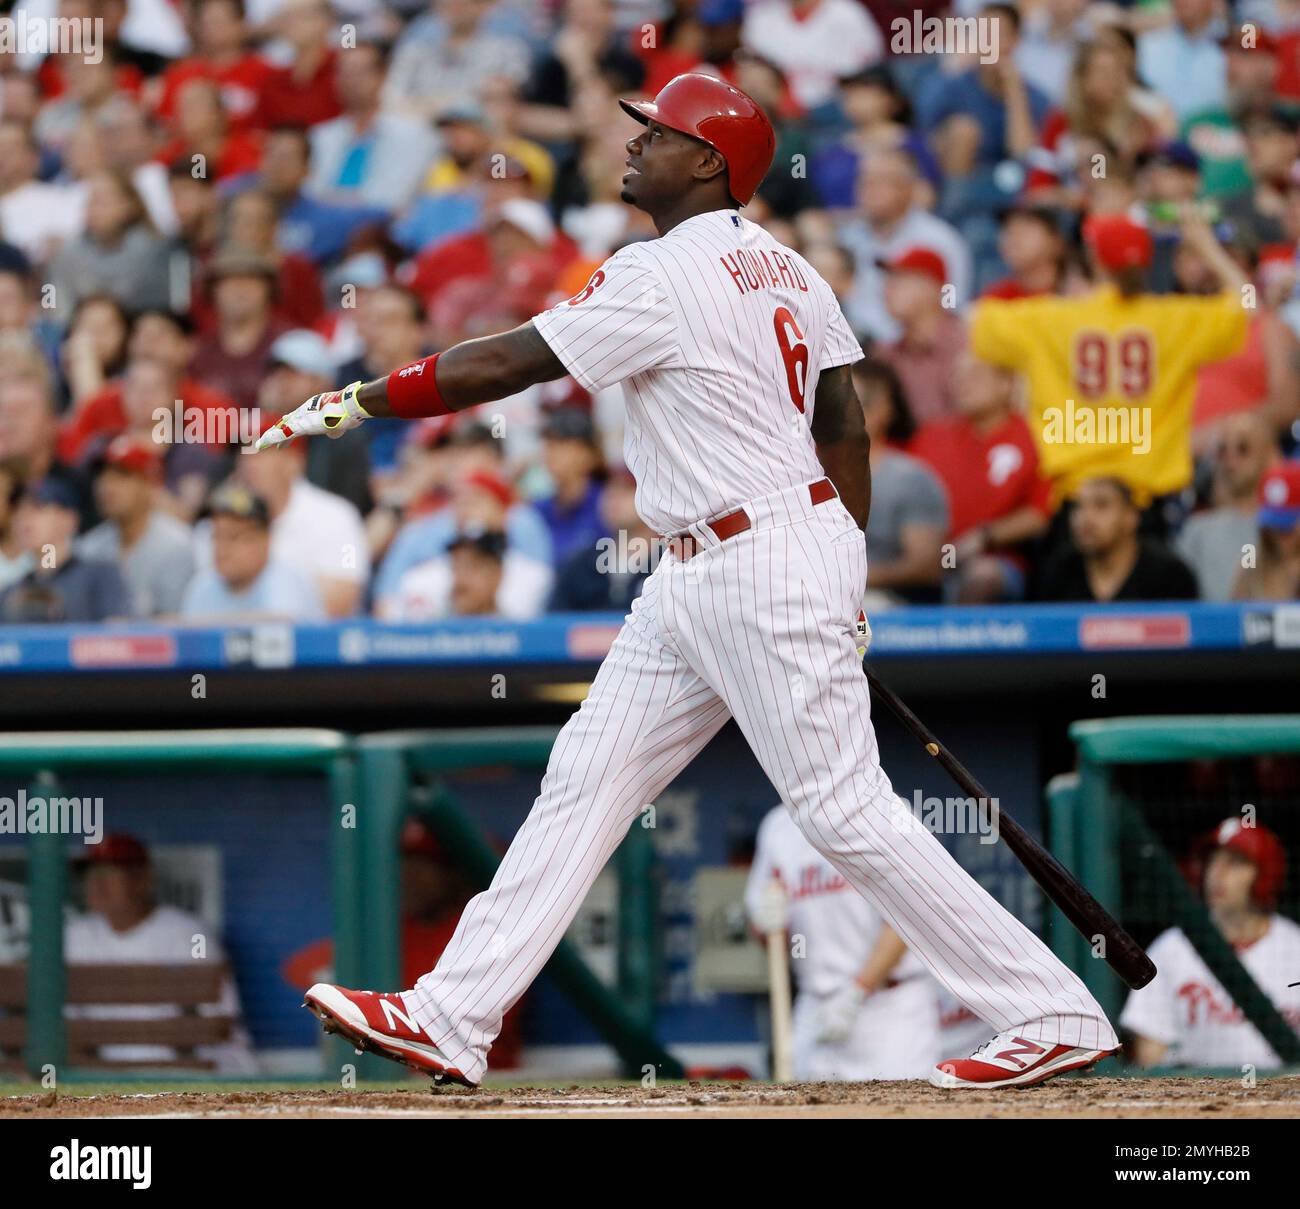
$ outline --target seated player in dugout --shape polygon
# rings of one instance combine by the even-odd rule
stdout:
[[[68,918],[64,931],[65,962],[69,965],[194,965],[197,944],[202,943],[205,962],[226,963],[224,948],[207,923],[195,915],[157,900],[155,870],[147,847],[135,837],[124,833],[106,833],[99,844],[88,846],[75,865],[81,875],[86,912]],[[232,1018],[234,1027],[228,1041],[195,1047],[195,1057],[222,1074],[257,1074],[258,1068],[249,1037],[241,1023],[242,1009],[233,976],[225,977],[217,1001],[198,1005],[198,1014]],[[69,1018],[105,1020],[142,1020],[170,1018],[184,1014],[179,1004],[80,1004],[65,1008]],[[145,1067],[177,1059],[177,1051],[169,1046],[144,1044],[101,1046],[98,1056],[105,1060]]]
[[[1229,818],[1195,844],[1186,868],[1201,891],[1213,923],[1232,946],[1241,964],[1294,1030],[1300,1031],[1300,925],[1274,910],[1286,879],[1286,854],[1277,834],[1260,825],[1247,826],[1239,818]],[[1129,995],[1119,1023],[1130,1035],[1129,1049],[1134,1062],[1145,1067],[1175,1065],[1190,1067],[1275,1069],[1281,1065],[1279,1058],[1205,964],[1184,932],[1175,926],[1160,934],[1148,949],[1159,971],[1153,982]]]
[[[479,1085],[505,1013],[538,975],[631,822],[733,717],[801,832],[874,907],[940,981],[998,1033],[975,1054],[930,1068],[931,1083],[949,1089],[1022,1086],[1089,1066],[1118,1049],[1118,1038],[1101,1005],[1034,933],[979,886],[928,830],[891,827],[899,799],[881,765],[860,649],[870,641],[860,605],[867,580],[866,524],[870,505],[869,439],[849,368],[863,353],[830,287],[801,255],[740,214],[772,167],[776,136],[765,113],[746,93],[714,77],[687,72],[666,84],[652,101],[620,101],[634,120],[620,197],[650,216],[659,238],[626,245],[602,264],[583,291],[508,332],[465,342],[378,379],[314,396],[262,435],[259,450],[304,435],[340,435],[377,416],[417,417],[455,412],[570,374],[590,393],[621,383],[627,411],[624,457],[637,482],[636,508],[668,550],[632,607],[585,699],[556,739],[538,797],[486,891],[472,898],[437,965],[406,990],[368,991],[321,983],[307,990],[306,1005],[330,1032],[442,1080]]]

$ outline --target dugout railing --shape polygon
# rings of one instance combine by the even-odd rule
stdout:
[[[1300,1040],[1244,967],[1215,925],[1162,832],[1184,835],[1246,806],[1238,785],[1206,800],[1186,791],[1179,770],[1197,762],[1242,762],[1261,757],[1300,755],[1300,715],[1242,715],[1238,716],[1154,716],[1074,722],[1069,731],[1078,755],[1077,773],[1055,778],[1047,790],[1049,843],[1055,855],[1081,879],[1099,901],[1146,944],[1156,926],[1181,928],[1213,975],[1286,1065],[1300,1064]],[[1050,913],[1050,938],[1054,951],[1079,974],[1112,1019],[1119,1017],[1127,991],[1091,945],[1054,906]],[[1281,822],[1294,850],[1300,835],[1300,801],[1283,792],[1270,805],[1273,823]],[[1200,813],[1190,824],[1178,816]]]
[[[544,769],[559,728],[529,727],[440,731],[399,731],[356,737],[335,730],[307,729],[120,732],[46,732],[0,737],[0,776],[27,787],[29,797],[56,798],[66,777],[98,772],[190,778],[238,771],[268,775],[317,773],[326,779],[328,803],[335,813],[330,856],[335,976],[344,985],[382,989],[400,985],[400,830],[406,818],[418,814],[430,824],[477,889],[489,883],[499,860],[480,828],[460,804],[446,779],[459,772],[492,767]],[[625,1072],[638,1078],[651,1066],[659,1077],[682,1077],[683,1069],[659,1042],[653,1030],[657,983],[656,908],[653,837],[635,825],[613,858],[619,875],[617,986],[606,987],[568,941],[561,941],[546,971],[619,1055]],[[67,974],[63,949],[63,925],[68,886],[68,835],[45,833],[26,837],[30,923],[26,978],[26,1068],[36,1078],[53,1069],[59,1079],[103,1078],[103,1074],[68,1065]],[[353,1062],[360,1078],[392,1077],[393,1066],[369,1054],[356,1059],[344,1042],[333,1040],[327,1058],[334,1068]]]

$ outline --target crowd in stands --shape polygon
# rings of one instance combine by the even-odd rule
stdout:
[[[623,396],[562,379],[450,419],[371,422],[335,441],[293,442],[273,454],[246,456],[259,431],[314,393],[376,376],[456,342],[510,328],[579,291],[608,254],[655,233],[645,215],[619,201],[626,140],[639,129],[615,98],[652,94],[682,70],[718,72],[760,101],[777,127],[776,162],[745,214],[797,250],[830,282],[867,354],[853,371],[872,443],[873,510],[868,530],[869,604],[1300,598],[1300,4],[1295,0],[1171,0],[1167,3],[793,0],[17,0],[12,16],[102,19],[102,54],[0,53],[0,624],[166,617],[192,623],[265,617],[311,620],[367,615],[394,621],[628,608],[658,555],[622,463]],[[992,22],[998,54],[913,52],[894,32],[917,14]]]

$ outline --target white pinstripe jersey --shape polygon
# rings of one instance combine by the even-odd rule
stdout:
[[[822,476],[810,430],[816,386],[820,371],[859,360],[863,354],[828,284],[799,256],[732,209],[693,216],[659,239],[628,245],[609,258],[580,293],[535,317],[534,325],[573,377],[591,392],[622,382],[627,412],[624,458],[637,483],[636,505],[641,518],[660,534],[675,534],[693,523],[729,512],[748,500]]]

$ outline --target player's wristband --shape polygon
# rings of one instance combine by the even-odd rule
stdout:
[[[445,401],[438,388],[436,380],[436,364],[440,354],[434,354],[393,371],[386,380],[386,392],[389,408],[393,415],[404,419],[449,415],[454,411]]]

